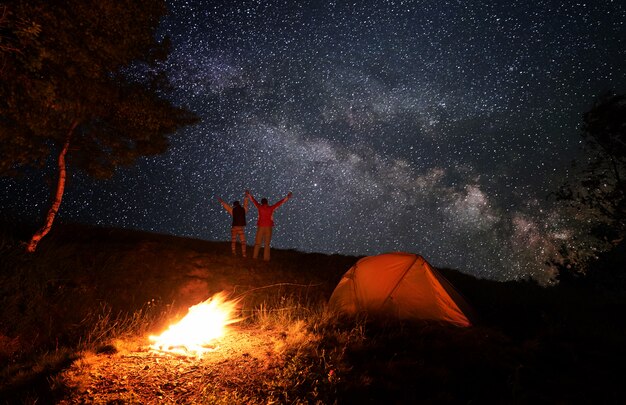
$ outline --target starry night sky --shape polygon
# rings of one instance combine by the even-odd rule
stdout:
[[[626,91],[626,5],[620,1],[411,1],[172,1],[160,34],[170,36],[174,47],[165,67],[175,88],[171,100],[199,114],[202,123],[185,129],[171,139],[171,148],[165,155],[141,160],[137,166],[120,171],[111,181],[95,182],[78,173],[70,177],[60,215],[62,219],[215,240],[230,240],[230,218],[215,198],[242,199],[245,188],[273,203],[292,190],[294,197],[276,211],[273,247],[320,252],[364,255],[393,251],[418,252],[436,266],[449,266],[479,277],[510,279],[529,276],[546,279],[545,261],[553,255],[556,247],[576,234],[566,216],[548,196],[568,175],[570,161],[578,156],[582,140],[578,129],[583,113],[603,90]],[[22,181],[2,180],[2,209],[31,215],[44,213],[49,193],[44,178],[32,177]],[[248,241],[253,242],[257,210],[249,211]]]

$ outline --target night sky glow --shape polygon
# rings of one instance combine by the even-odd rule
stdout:
[[[293,198],[276,211],[273,247],[307,251],[363,255],[402,250],[421,254],[434,265],[451,267],[476,276],[497,279],[513,279],[530,275],[545,280],[545,263],[559,244],[576,234],[553,201],[546,198],[568,174],[569,162],[577,156],[581,141],[577,127],[595,97],[605,90],[626,91],[626,3],[619,1],[425,1],[233,1],[173,1],[161,32],[170,36],[174,46],[165,67],[174,85],[173,100],[197,113],[203,121],[173,137],[168,154],[142,160],[136,167],[119,171],[111,181],[95,182],[79,174],[71,175],[59,218],[213,240],[229,240],[230,218],[215,198],[219,196],[228,201],[242,199],[245,188],[273,203],[292,190]],[[2,180],[2,210],[32,215],[46,209],[49,192],[43,179]],[[254,239],[256,210],[249,210],[248,242]]]

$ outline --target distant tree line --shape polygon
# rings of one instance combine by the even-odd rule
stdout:
[[[622,260],[625,244],[624,239],[626,232],[626,95],[608,92],[598,97],[591,108],[584,114],[582,122],[582,135],[584,139],[584,157],[575,163],[572,169],[575,174],[572,179],[561,187],[557,194],[557,198],[566,204],[574,218],[583,229],[581,238],[586,238],[584,243],[575,243],[570,247],[563,246],[561,252],[564,260],[559,264],[559,276],[562,281],[586,273],[598,263],[609,263],[601,260],[608,255],[621,255]],[[601,271],[615,272],[618,277],[623,279],[625,272],[621,269],[602,269]],[[615,267],[615,262],[609,266]]]

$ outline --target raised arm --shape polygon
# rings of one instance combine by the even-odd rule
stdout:
[[[228,213],[231,215],[232,215],[232,207],[222,199],[219,197],[217,197],[217,199]]]
[[[275,209],[277,208],[286,202],[291,198],[292,194],[290,191],[285,197],[270,207],[273,209]]]
[[[246,194],[251,200],[257,209],[260,205],[253,196],[249,190],[246,190]]]
[[[247,213],[248,209],[249,201],[248,195],[247,193],[244,197],[243,204],[244,211]]]

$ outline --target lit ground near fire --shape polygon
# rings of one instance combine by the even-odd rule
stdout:
[[[530,281],[504,282],[477,279],[449,269],[439,269],[472,304],[479,318],[474,328],[459,328],[427,322],[376,322],[372,320],[336,318],[326,310],[328,299],[339,280],[358,258],[275,249],[270,263],[230,256],[230,243],[203,241],[127,230],[59,226],[34,257],[24,252],[17,237],[0,233],[0,298],[0,404],[253,404],[297,404],[526,403],[624,403],[626,360],[623,289],[615,290],[572,282],[546,289]],[[149,350],[151,334],[164,332],[196,305],[224,290],[231,299],[241,300],[236,316],[243,321],[230,325],[230,334],[212,342],[211,350],[200,359]],[[606,269],[621,275],[622,264]]]
[[[88,354],[60,376],[73,392],[71,399],[62,400],[60,404],[95,403],[133,403],[152,404],[175,403],[240,403],[271,402],[272,397],[278,398],[283,394],[280,385],[273,388],[266,385],[282,380],[276,378],[284,364],[283,352],[290,338],[289,333],[277,331],[260,331],[244,327],[234,327],[230,333],[216,342],[211,351],[198,358],[157,352],[149,349],[147,341],[117,341],[114,349],[98,354]]]

